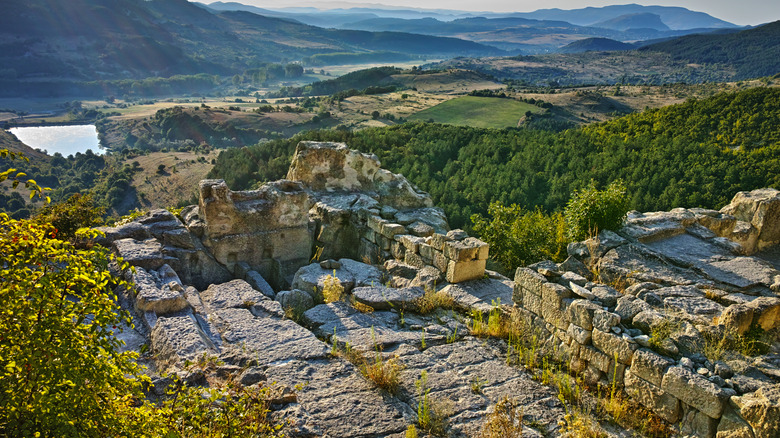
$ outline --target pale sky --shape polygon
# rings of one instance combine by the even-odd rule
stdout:
[[[540,9],[554,8],[567,9],[577,9],[589,6],[599,7],[614,4],[636,3],[646,5],[679,6],[692,10],[704,12],[721,19],[740,25],[755,25],[780,20],[780,0],[653,0],[649,1],[635,0],[618,1],[600,0],[590,0],[586,2],[575,0],[549,0],[545,1],[523,0],[364,0],[353,0],[350,2],[363,5],[370,3],[379,3],[387,5],[431,9],[451,9],[471,11],[518,12],[528,12]],[[342,1],[326,0],[232,0],[260,7],[276,8],[298,6],[309,6],[325,8],[340,7],[348,7]],[[199,0],[205,3],[218,0]],[[231,0],[221,0],[226,2]]]

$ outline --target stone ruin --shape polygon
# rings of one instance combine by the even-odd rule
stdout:
[[[626,225],[616,233],[604,231],[598,237],[568,246],[569,259],[560,264],[544,262],[516,270],[513,300],[530,324],[538,326],[544,335],[556,339],[568,358],[571,369],[593,384],[615,385],[668,422],[680,425],[681,434],[700,437],[780,437],[780,297],[780,253],[775,246],[780,240],[780,192],[772,188],[739,193],[722,211],[677,208],[669,212],[629,213]],[[719,348],[756,329],[765,333],[766,350],[754,358]]]
[[[132,349],[148,343],[155,356],[147,363],[152,374],[165,371],[184,373],[185,364],[206,354],[223,360],[220,373],[235,374],[244,385],[264,383],[274,386],[273,415],[295,421],[288,431],[291,436],[403,436],[407,426],[416,422],[417,390],[414,382],[427,370],[431,398],[450,401],[448,436],[475,436],[495,403],[508,394],[524,407],[523,437],[558,436],[565,411],[555,391],[536,382],[524,369],[507,365],[505,341],[470,337],[465,313],[490,311],[498,304],[521,315],[528,325],[559,345],[572,370],[592,384],[613,384],[691,437],[780,437],[780,347],[777,342],[757,358],[724,354],[718,361],[703,355],[707,340],[729,338],[759,328],[774,334],[780,321],[780,253],[774,245],[780,241],[780,193],[771,189],[738,194],[724,210],[681,209],[658,213],[630,213],[626,227],[568,247],[569,259],[559,264],[544,262],[516,270],[514,281],[485,269],[489,246],[459,230],[449,230],[444,213],[403,177],[381,169],[376,157],[351,150],[342,144],[302,142],[285,180],[269,183],[254,191],[233,192],[220,180],[201,181],[199,205],[185,208],[179,217],[160,209],[127,224],[105,229],[103,242],[136,268],[123,273],[135,289],[121,297],[121,305],[132,312],[136,324],[120,335]],[[398,361],[401,368],[399,393],[391,395],[377,391],[352,363],[331,354],[332,345],[345,345]],[[324,304],[322,292],[327,275],[337,276],[351,301],[375,309],[365,314],[347,301]],[[427,288],[450,297],[458,310],[421,314],[416,307]],[[169,381],[155,376],[153,391],[160,395]],[[290,307],[300,313],[295,320],[288,318]]]

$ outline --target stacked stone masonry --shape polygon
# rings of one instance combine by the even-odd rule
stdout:
[[[513,299],[523,316],[547,336],[558,340],[572,368],[591,384],[618,385],[626,394],[672,424],[679,425],[681,434],[700,437],[780,437],[780,337],[780,299],[777,292],[780,281],[780,256],[772,247],[778,240],[775,229],[780,222],[780,195],[773,189],[738,194],[722,211],[676,209],[670,212],[630,213],[626,225],[618,233],[602,232],[598,237],[568,246],[569,258],[563,263],[544,262],[516,270]],[[765,333],[764,341],[772,344],[760,355],[753,357],[721,351],[723,357],[709,358],[718,342],[748,333]],[[740,221],[727,212],[741,215]],[[620,291],[604,283],[620,287]]]

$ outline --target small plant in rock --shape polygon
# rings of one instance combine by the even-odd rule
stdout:
[[[470,384],[470,386],[472,393],[477,394],[481,394],[482,392],[482,388],[489,382],[486,380],[482,380],[479,376],[475,376],[471,379]]]
[[[590,413],[583,409],[578,408],[566,413],[564,417],[564,421],[561,428],[562,435],[565,437],[578,438],[606,438],[609,436],[592,416]]]
[[[484,424],[480,434],[480,438],[517,438],[522,437],[522,422],[523,418],[521,409],[517,406],[517,402],[507,396],[505,396],[496,403],[492,412],[488,416]]]
[[[617,380],[616,376],[618,372],[618,366],[617,355],[616,353],[613,359],[615,364],[612,382],[609,396],[604,400],[604,409],[611,415],[615,422],[619,424],[628,411],[628,406],[617,386]]]
[[[459,339],[458,334],[458,329],[456,326],[452,333],[447,336],[446,341],[447,344],[451,344],[455,342]]]
[[[405,438],[418,438],[418,433],[415,425],[409,425],[407,428],[405,435]]]
[[[369,305],[360,302],[356,300],[354,296],[350,295],[349,300],[350,304],[357,310],[362,313],[372,313],[376,310],[375,309]]]
[[[663,342],[673,334],[676,333],[682,329],[682,320],[668,316],[651,328],[650,344],[652,348],[657,350],[661,348]]]
[[[385,360],[380,352],[377,352],[372,359],[366,360],[359,367],[363,375],[374,383],[378,387],[393,395],[397,394],[399,390],[400,372],[402,368],[397,359],[393,358]]]
[[[179,437],[247,437],[280,438],[285,436],[283,429],[285,425],[273,422],[269,417],[271,401],[273,397],[273,388],[268,386],[256,386],[246,387],[237,382],[234,375],[227,378],[216,378],[214,371],[217,362],[209,358],[204,358],[207,362],[198,364],[191,368],[207,374],[208,387],[195,387],[186,385],[178,377],[173,376],[174,383],[166,391],[166,395],[154,409],[153,414],[144,419],[152,436]]]
[[[284,312],[285,318],[289,319],[299,324],[303,323],[303,315],[307,309],[299,303],[296,302],[284,308]]]
[[[455,302],[453,298],[444,292],[435,290],[435,288],[427,287],[426,286],[424,295],[414,301],[413,306],[419,314],[424,315],[428,314],[440,308],[445,309],[453,309],[455,306]]]
[[[762,327],[753,324],[745,334],[737,337],[737,341],[736,350],[746,356],[756,356],[768,353],[771,347],[771,337]]]
[[[336,272],[334,269],[333,275],[329,275],[324,279],[323,284],[323,288],[322,293],[325,303],[331,303],[336,302],[342,300],[344,293],[344,288],[339,280],[336,276]]]
[[[334,356],[342,356],[356,366],[360,372],[364,377],[372,382],[378,387],[393,395],[397,394],[400,388],[400,372],[403,368],[397,358],[384,359],[382,352],[381,347],[377,344],[373,327],[371,333],[374,345],[374,355],[368,358],[361,352],[351,347],[347,342],[342,350],[339,346],[335,327],[332,339],[332,345],[331,354]]]
[[[428,375],[427,371],[423,370],[419,379],[415,383],[418,393],[418,404],[417,408],[418,424],[420,428],[435,436],[446,436],[447,420],[452,410],[447,402],[435,400],[429,396],[430,390],[428,386]]]

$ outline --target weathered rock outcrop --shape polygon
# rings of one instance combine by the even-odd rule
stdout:
[[[564,263],[541,262],[515,271],[514,281],[485,270],[489,246],[459,230],[450,230],[443,212],[401,176],[382,170],[376,157],[349,150],[343,143],[300,143],[286,180],[266,184],[258,190],[233,192],[220,180],[201,181],[199,205],[185,208],[179,217],[160,209],[126,224],[103,230],[107,236],[98,243],[109,245],[136,269],[123,273],[134,286],[126,300],[137,322],[133,345],[150,342],[157,369],[182,372],[185,364],[211,355],[224,361],[224,372],[241,372],[241,382],[280,385],[274,415],[294,420],[292,436],[400,436],[415,419],[419,400],[417,384],[424,370],[428,376],[430,396],[450,405],[448,436],[475,436],[491,406],[507,394],[524,407],[524,436],[557,436],[565,411],[552,390],[538,384],[521,368],[507,365],[508,346],[504,340],[478,340],[470,336],[469,318],[515,303],[515,317],[559,349],[571,370],[593,384],[614,385],[670,423],[678,425],[680,434],[701,437],[767,437],[778,435],[780,348],[776,341],[780,325],[780,256],[773,246],[780,241],[780,192],[769,189],[741,193],[723,210],[677,209],[668,212],[630,213],[623,229],[570,245]],[[355,365],[333,352],[347,346],[366,355],[394,361],[401,367],[398,393],[380,393]],[[436,291],[452,303],[453,310],[420,314],[427,294]],[[751,358],[722,347],[756,339],[772,344]],[[325,304],[322,291],[329,276],[337,278],[345,293],[344,300]]]
[[[503,340],[492,346],[469,337],[469,328],[455,311],[484,313],[512,300],[512,281],[485,270],[489,246],[459,230],[450,231],[444,213],[402,177],[381,169],[375,157],[353,151],[340,144],[301,143],[286,180],[270,183],[251,191],[231,191],[222,180],[201,181],[199,205],[183,208],[180,218],[160,209],[119,227],[103,229],[107,236],[102,241],[135,267],[124,275],[134,286],[126,298],[141,337],[149,343],[157,370],[183,373],[193,385],[198,383],[197,373],[187,375],[187,365],[208,356],[221,359],[220,373],[236,373],[241,383],[279,386],[273,415],[292,420],[291,436],[400,436],[415,419],[420,396],[416,384],[424,370],[428,373],[430,397],[452,407],[447,428],[449,436],[474,436],[494,403],[508,395],[524,405],[524,416],[535,428],[524,427],[525,436],[555,435],[565,411],[552,390],[532,381],[523,370],[506,364]],[[398,362],[401,372],[398,393],[382,393],[363,377],[357,366],[332,352],[347,345],[360,352]],[[451,299],[455,310],[416,314],[426,294],[435,290]],[[344,289],[345,300],[324,305],[322,293],[327,276],[335,276]],[[160,394],[165,383],[156,382],[155,391]],[[475,375],[481,391],[474,391]],[[145,341],[133,338],[134,347]]]

